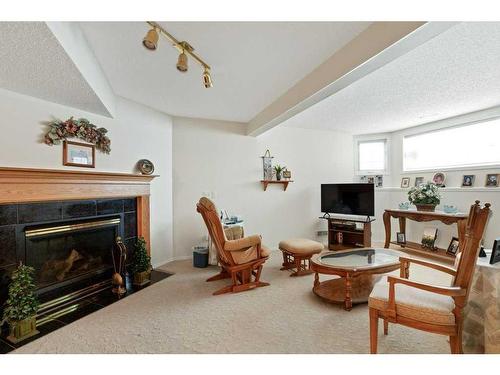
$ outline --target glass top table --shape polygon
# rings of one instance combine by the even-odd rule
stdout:
[[[400,264],[399,257],[404,254],[394,250],[379,248],[357,248],[348,250],[336,251],[330,251],[318,254],[311,258],[311,269],[315,274],[313,292],[320,297],[328,302],[339,303],[343,304],[346,310],[351,310],[353,304],[368,302],[367,301],[375,282],[381,278],[380,274],[391,272],[400,268]],[[319,274],[341,276],[336,278],[320,282]]]
[[[315,261],[318,263],[328,267],[357,269],[366,268],[371,268],[399,264],[399,256],[400,254],[392,250],[371,248],[366,248],[362,249],[358,249],[320,254]]]

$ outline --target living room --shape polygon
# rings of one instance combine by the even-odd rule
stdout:
[[[165,13],[145,13],[127,3],[119,19],[112,9],[95,18],[88,8],[82,17],[65,8],[57,17],[35,6],[31,18],[18,11],[0,20],[0,109],[3,114],[0,167],[0,354],[0,362],[12,363],[15,354],[165,354],[152,366],[185,365],[176,354],[192,354],[193,365],[201,364],[198,354],[221,354],[230,361],[252,364],[252,359],[238,359],[230,354],[403,354],[412,363],[420,362],[414,354],[445,354],[435,363],[450,367],[453,354],[494,354],[468,357],[468,365],[495,364],[500,353],[500,243],[498,215],[493,214],[500,204],[500,72],[500,23],[485,16],[468,17],[468,9],[444,16],[444,7],[413,15],[393,13],[383,7],[370,16],[346,5],[345,15],[329,18],[309,8],[302,18],[293,11],[283,15],[278,5],[266,5],[269,17],[259,17],[259,4],[245,17],[220,5],[197,4],[197,16],[187,17],[189,4],[179,4],[179,19],[157,15],[171,13],[170,4],[159,7]],[[381,363],[386,356],[364,356],[368,363]],[[266,356],[271,366],[280,368],[279,356]],[[103,359],[102,368],[113,369],[113,359]],[[303,357],[295,370],[309,368]],[[337,355],[340,368],[350,362]],[[318,355],[318,370],[326,365]]]

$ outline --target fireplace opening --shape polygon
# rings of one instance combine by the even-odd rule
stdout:
[[[26,227],[24,232],[25,238],[25,264],[34,267],[39,294],[98,275],[111,273],[113,266],[112,254],[116,239],[120,234],[121,217],[108,217],[91,220],[85,220],[74,222],[53,224],[49,226],[43,225]]]

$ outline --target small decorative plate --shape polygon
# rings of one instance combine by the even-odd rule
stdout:
[[[154,165],[150,160],[144,159],[140,159],[137,164],[139,171],[143,174],[147,175],[151,175],[154,171]]]

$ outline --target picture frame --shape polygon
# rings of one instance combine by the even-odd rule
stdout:
[[[497,187],[498,185],[498,174],[488,174],[486,175],[486,179],[485,186],[488,187]]]
[[[445,174],[441,172],[436,172],[438,173],[435,173],[432,179],[432,181],[436,186],[441,187],[445,187],[446,174],[445,176]]]
[[[500,238],[498,238],[494,240],[494,245],[493,243],[492,251],[489,264],[494,264],[498,262],[500,262]]]
[[[383,175],[376,175],[375,178],[375,183],[376,187],[383,187]]]
[[[462,182],[462,187],[472,187],[474,183],[475,175],[463,175]]]
[[[370,184],[375,184],[375,177],[373,176],[368,176],[367,178],[367,182]]]
[[[417,187],[422,184],[424,183],[424,177],[416,177],[415,180],[414,186]]]
[[[437,238],[438,229],[436,228],[432,228],[428,227],[430,228],[425,228],[422,236],[421,245],[423,248],[427,248],[431,250],[435,250],[436,249],[435,244],[435,242]]]
[[[397,242],[398,244],[405,245],[406,243],[406,237],[405,233],[401,232],[397,232],[396,236]]]
[[[95,168],[95,145],[84,143],[75,142],[69,141],[63,141],[63,166],[71,166],[91,168]]]
[[[401,180],[401,188],[408,188],[410,185],[410,177],[403,177]]]
[[[459,241],[458,237],[452,237],[452,238],[448,247],[446,253],[452,255],[456,255],[459,249]]]

